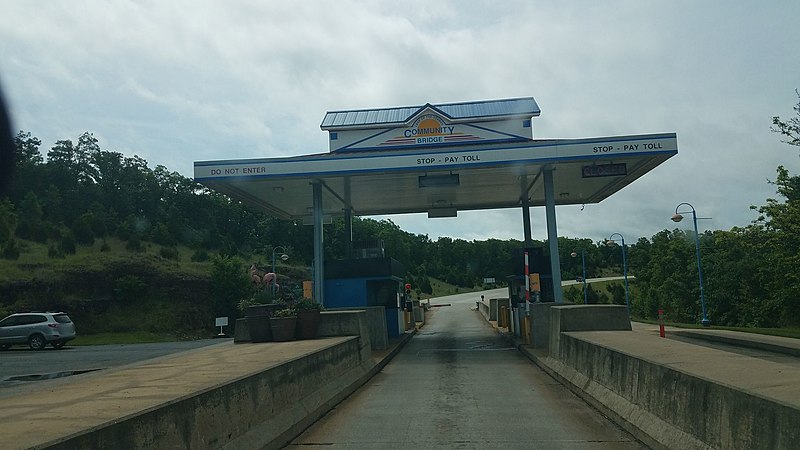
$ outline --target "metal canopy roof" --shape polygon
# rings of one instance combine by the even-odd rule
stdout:
[[[195,162],[195,179],[205,185],[280,218],[295,220],[309,218],[313,212],[312,182],[323,183],[323,215],[339,217],[348,206],[359,216],[428,212],[430,216],[456,211],[520,207],[525,191],[532,206],[545,206],[542,168],[552,167],[555,205],[597,203],[621,189],[677,153],[677,136],[673,133],[580,139],[534,140],[525,143],[468,145],[445,149],[428,148],[350,153],[328,153],[294,157]]]
[[[321,129],[330,131],[343,129],[381,127],[402,124],[406,122],[413,116],[426,108],[430,108],[440,113],[452,121],[467,121],[474,122],[499,118],[507,118],[521,116],[529,117],[540,115],[540,109],[533,97],[519,98],[433,105],[429,103],[424,105],[374,109],[334,111],[327,113],[320,125]]]

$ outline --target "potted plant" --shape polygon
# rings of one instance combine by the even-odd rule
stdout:
[[[276,310],[286,307],[285,304],[277,303],[273,303],[274,297],[266,295],[262,293],[257,293],[252,297],[240,301],[238,305],[239,309],[244,312],[245,317],[250,336],[251,342],[268,342],[273,340],[271,331],[270,318]]]
[[[297,327],[297,313],[295,309],[287,307],[275,311],[270,319],[270,325],[272,333],[272,339],[277,342],[294,340],[295,336],[295,332]]]
[[[320,319],[320,312],[324,309],[322,305],[310,299],[304,298],[296,303],[295,308],[297,309],[298,319],[298,326],[297,333],[299,339],[313,339],[317,336],[317,332]]]

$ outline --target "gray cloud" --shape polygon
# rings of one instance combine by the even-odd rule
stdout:
[[[714,217],[700,225],[718,230],[747,225],[755,216],[748,208],[775,194],[768,182],[779,163],[800,172],[798,154],[769,130],[772,115],[793,116],[794,89],[800,88],[799,31],[796,25],[800,4],[791,1],[756,4],[745,2],[571,2],[567,5],[536,1],[340,2],[239,2],[6,1],[0,25],[0,78],[11,102],[14,125],[43,139],[45,152],[57,139],[75,138],[84,131],[93,131],[104,148],[142,156],[153,166],[159,163],[190,177],[195,160],[289,156],[327,151],[327,138],[318,125],[327,110],[534,96],[544,111],[534,124],[536,138],[562,138],[677,131],[680,154],[600,204],[558,208],[559,235],[599,239],[621,231],[630,242],[674,226],[668,219],[678,202],[692,202],[700,215]],[[391,219],[410,232],[471,239],[522,238],[520,210],[465,212],[455,219],[427,220],[424,215],[396,216]],[[544,238],[544,211],[532,210],[535,238]]]

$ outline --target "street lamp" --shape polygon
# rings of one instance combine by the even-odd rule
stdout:
[[[682,214],[677,211],[681,206],[685,205],[691,208],[695,235],[696,253],[698,268],[700,291],[700,296],[702,312],[702,317],[701,322],[702,326],[706,327],[710,326],[711,321],[707,317],[704,295],[703,279],[701,257],[699,237],[696,212],[694,207],[691,204],[683,202],[676,206],[675,214],[670,219],[675,222],[680,222],[683,218]]]
[[[626,305],[628,309],[629,317],[630,319],[630,314],[629,293],[627,271],[626,251],[624,237],[619,233],[613,233],[606,241],[606,245],[610,247],[615,244],[615,239],[611,239],[616,235],[619,236],[621,243],[623,262],[623,270],[625,290],[625,295]]]
[[[582,271],[583,275],[582,279],[583,283],[584,305],[588,303],[587,296],[587,288],[586,275],[585,254],[585,250],[581,250],[582,266]],[[574,251],[571,253],[571,257],[577,257],[577,253],[578,252]]]
[[[275,286],[277,285],[276,262],[276,253],[279,249],[281,252],[280,259],[283,261],[288,261],[289,257],[287,250],[281,246],[275,246],[272,250],[272,273],[275,274],[275,279],[273,282],[272,291],[274,295],[275,291]]]

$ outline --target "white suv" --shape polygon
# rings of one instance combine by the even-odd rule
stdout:
[[[15,344],[27,344],[32,350],[43,350],[49,342],[57,350],[76,337],[74,324],[66,313],[60,312],[28,312],[13,314],[0,321],[0,349],[5,350]]]

